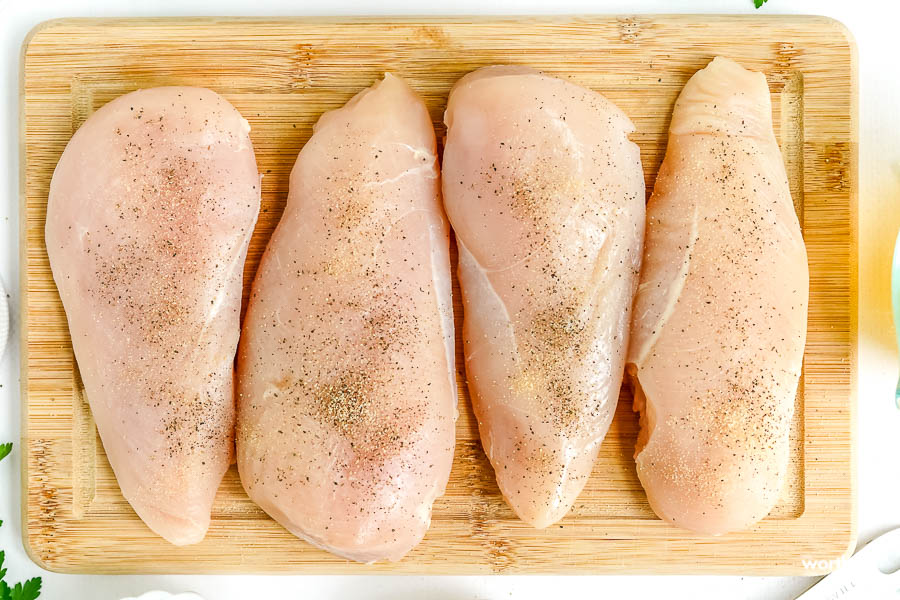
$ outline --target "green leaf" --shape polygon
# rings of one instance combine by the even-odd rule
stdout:
[[[0,460],[6,457],[11,452],[12,448],[12,444],[13,443],[9,442],[4,444],[0,444]]]
[[[0,600],[11,600],[11,591],[8,585],[4,581],[0,581]]]
[[[7,571],[3,568],[3,564],[5,559],[5,553],[4,551],[0,551],[0,579],[1,581],[4,577]]]
[[[35,600],[39,597],[42,585],[42,581],[40,577],[35,577],[24,582],[24,584],[18,582],[16,585],[11,591],[10,600]]]
[[[761,8],[768,0],[754,0],[754,4],[757,9]]]

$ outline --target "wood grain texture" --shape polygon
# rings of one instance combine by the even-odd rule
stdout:
[[[812,574],[828,568],[804,569],[802,559],[829,560],[847,555],[855,543],[856,205],[857,181],[856,62],[854,42],[839,23],[819,17],[638,16],[634,17],[343,19],[125,19],[52,21],[33,30],[23,49],[22,327],[24,538],[32,558],[47,569],[66,572],[127,573],[293,572],[300,573],[675,573]],[[749,531],[710,539],[677,529],[655,518],[637,481],[632,457],[637,421],[626,389],[591,478],[572,511],[561,523],[540,532],[517,520],[502,499],[481,446],[466,393],[462,358],[458,355],[460,404],[455,463],[446,495],[436,502],[432,526],[423,543],[401,562],[358,566],[316,549],[288,534],[247,498],[233,468],[219,489],[208,537],[199,545],[176,549],[151,532],[123,500],[97,435],[72,352],[65,315],[52,279],[43,236],[49,182],[58,159],[73,132],[95,110],[116,96],[136,89],[164,85],[204,85],[224,95],[248,118],[263,182],[263,205],[244,274],[247,285],[285,204],[289,171],[322,112],[338,107],[387,70],[403,76],[425,99],[441,138],[443,109],[450,86],[464,73],[497,62],[529,65],[604,93],[635,121],[649,193],[663,155],[672,105],[686,80],[718,53],[766,73],[772,93],[775,123],[809,253],[811,280],[808,341],[792,436],[792,465],[782,499],[771,515]],[[454,306],[459,324],[459,291],[454,280]]]

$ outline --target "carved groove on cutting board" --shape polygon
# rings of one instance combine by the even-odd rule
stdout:
[[[74,518],[79,519],[84,517],[95,497],[96,483],[97,437],[96,426],[91,414],[80,373],[76,365],[73,369],[73,427],[72,470],[73,499],[72,512]]]
[[[792,198],[797,213],[801,220],[801,229],[803,225],[802,218],[804,214],[804,187],[803,170],[804,166],[803,127],[803,74],[793,70],[787,79],[781,93],[781,145]]]
[[[71,131],[73,135],[76,131],[93,112],[93,87],[85,84],[80,76],[76,75],[72,77],[71,86],[72,122]]]
[[[804,127],[803,76],[801,72],[791,69],[787,74],[780,95],[781,104],[780,143],[793,202],[802,229],[805,215],[804,204]],[[804,462],[804,450],[803,437],[805,418],[804,390],[805,368],[801,374],[795,399],[794,414],[790,429],[790,456],[798,458],[789,462],[781,498],[791,498],[790,508],[781,505],[773,510],[773,515],[799,517],[804,511],[805,486],[802,466]]]

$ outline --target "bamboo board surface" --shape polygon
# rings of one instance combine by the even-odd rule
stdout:
[[[69,19],[42,24],[29,36],[23,49],[22,187],[23,515],[25,544],[35,561],[53,571],[98,573],[253,572],[334,573],[675,573],[810,574],[830,570],[827,561],[847,555],[855,543],[856,204],[857,182],[856,61],[854,43],[841,25],[819,17],[640,16],[636,17],[333,19]],[[360,565],[331,556],[291,536],[247,498],[232,467],[218,492],[209,533],[201,544],[177,549],[153,534],[136,516],[121,495],[93,423],[70,344],[66,318],[50,272],[43,235],[50,176],[70,136],[93,111],[115,97],[135,89],[166,85],[204,85],[226,96],[251,123],[251,135],[263,180],[262,209],[244,274],[247,286],[284,205],[290,168],[320,114],[341,105],[388,70],[402,76],[426,99],[440,139],[442,112],[450,86],[467,71],[495,63],[527,64],[604,93],[635,121],[649,194],[665,149],[667,127],[674,100],[689,77],[719,53],[766,74],[771,88],[775,123],[808,250],[811,276],[808,340],[792,435],[792,464],[781,500],[771,515],[749,531],[709,539],[677,529],[654,517],[637,479],[632,458],[637,426],[627,388],[590,480],[570,514],[560,524],[538,531],[518,520],[502,499],[481,446],[469,404],[458,340],[460,405],[455,462],[446,495],[435,502],[432,526],[424,541],[401,562]],[[454,279],[454,307],[459,325],[459,291]],[[822,561],[806,569],[803,560]]]

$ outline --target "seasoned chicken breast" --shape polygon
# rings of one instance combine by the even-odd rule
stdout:
[[[260,204],[259,178],[247,122],[227,101],[208,89],[173,87],[137,91],[116,99],[98,110],[73,136],[56,167],[50,187],[45,236],[50,263],[68,319],[73,348],[91,409],[107,454],[125,498],[150,528],[177,546],[201,541],[207,530],[215,492],[232,458],[234,417],[233,360],[238,341],[243,263]]]
[[[445,490],[453,455],[457,409],[455,380],[448,227],[441,208],[434,129],[422,100],[400,79],[389,74],[341,108],[322,116],[294,165],[286,210],[265,252],[253,287],[240,346],[237,454],[241,479],[250,497],[293,534],[336,554],[362,562],[400,559],[422,539],[430,523],[432,502]]]
[[[501,66],[481,69],[462,78],[451,91],[445,118],[448,130],[443,162],[444,204],[456,234],[459,250],[459,276],[464,302],[464,350],[468,383],[485,450],[494,468],[501,491],[518,516],[536,527],[546,527],[565,516],[585,484],[615,409],[622,378],[633,294],[637,283],[644,226],[644,184],[638,148],[627,138],[634,128],[626,116],[600,94],[526,68]]]
[[[668,146],[648,208],[648,227],[641,281],[635,304],[632,341],[628,361],[635,388],[635,409],[641,411],[641,429],[636,451],[637,471],[655,513],[673,524],[702,533],[717,534],[748,528],[767,514],[778,499],[788,459],[789,430],[805,344],[809,279],[806,253],[778,145],[773,132],[769,91],[764,74],[748,71],[732,61],[718,57],[689,80],[676,103],[671,122]]]

